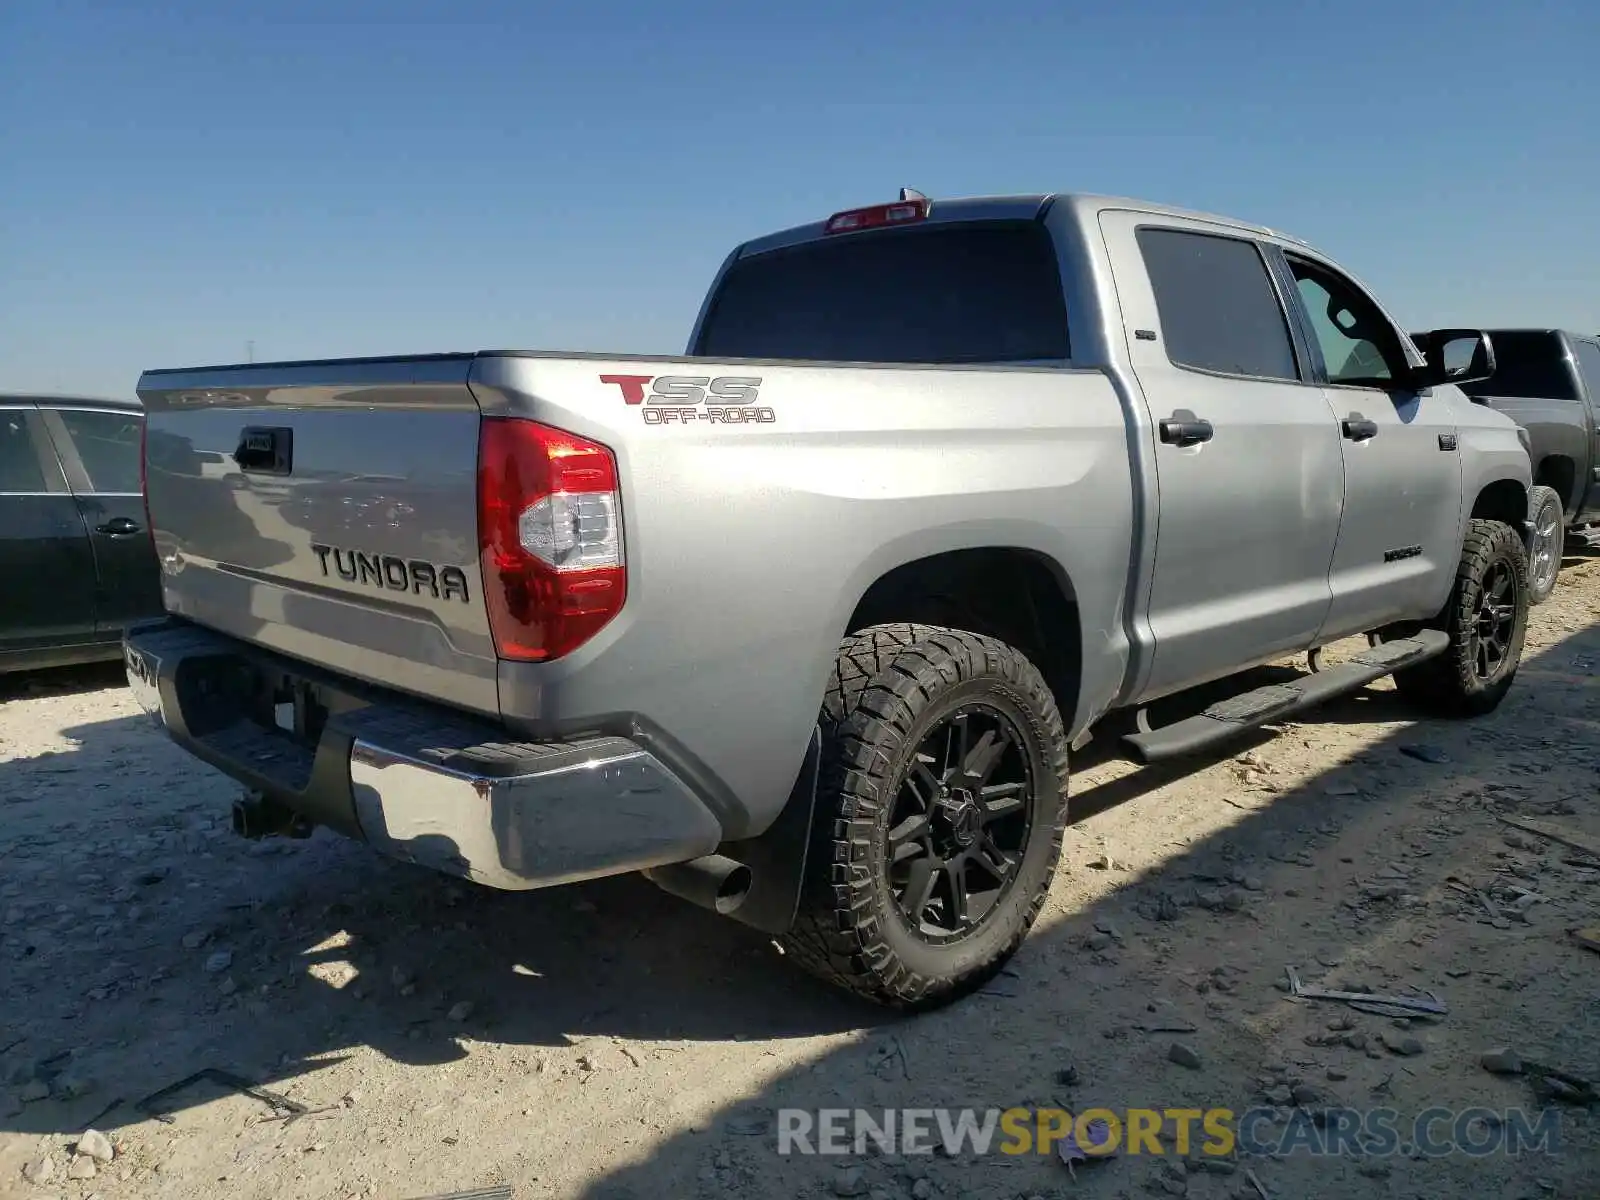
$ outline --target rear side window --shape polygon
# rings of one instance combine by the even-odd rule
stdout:
[[[46,491],[44,479],[28,426],[27,414],[21,410],[0,410],[0,493],[33,493]]]
[[[1260,251],[1251,241],[1161,228],[1144,227],[1137,232],[1139,246],[1154,291],[1169,358],[1174,364],[1222,374],[1291,380],[1298,379],[1295,355],[1285,316]]]
[[[1066,311],[1056,257],[1048,232],[1036,222],[981,222],[845,235],[741,259],[730,267],[711,306],[695,352],[706,357],[921,363],[1002,363],[1070,358]]]
[[[92,490],[97,493],[140,493],[140,416],[77,410],[61,410],[58,414],[70,437],[89,478]]]
[[[1462,389],[1472,395],[1577,400],[1578,396],[1560,337],[1552,332],[1526,331],[1501,331],[1490,333],[1496,361],[1495,373],[1488,379],[1465,385]]]

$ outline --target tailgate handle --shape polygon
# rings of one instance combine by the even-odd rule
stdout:
[[[293,430],[286,427],[267,427],[251,426],[243,429],[232,457],[242,471],[278,475],[289,475],[292,469]]]

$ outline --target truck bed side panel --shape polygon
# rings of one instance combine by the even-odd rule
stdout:
[[[1058,570],[1084,613],[1080,702],[1065,722],[1080,729],[1107,707],[1123,681],[1126,657],[1122,607],[1130,551],[1131,491],[1123,411],[1105,374],[1055,369],[926,369],[697,360],[612,360],[541,356],[480,357],[471,382],[485,414],[517,412],[613,446],[621,464],[629,597],[623,614],[570,658],[549,664],[501,664],[500,689],[504,717],[531,733],[629,725],[655,743],[715,801],[729,837],[760,830],[774,817],[793,783],[839,642],[854,607],[874,581],[896,566],[950,550],[1008,546],[1033,551]],[[702,416],[713,404],[631,404],[617,377],[661,378],[758,380],[754,402],[773,419],[727,423]]]
[[[1589,464],[1591,438],[1587,416],[1582,402],[1578,400],[1494,396],[1492,392],[1485,398],[1491,408],[1506,415],[1528,430],[1531,442],[1533,474],[1536,479],[1559,479],[1564,472],[1553,468],[1557,459],[1571,464],[1571,478],[1563,498],[1569,517],[1575,515],[1583,501],[1586,481],[1582,476]]]

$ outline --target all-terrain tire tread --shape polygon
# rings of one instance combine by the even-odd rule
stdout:
[[[1036,668],[1017,650],[983,635],[930,625],[899,623],[873,626],[848,635],[841,644],[821,709],[823,745],[819,776],[819,802],[807,874],[796,920],[782,941],[787,955],[813,974],[837,986],[890,1007],[915,1008],[951,999],[991,978],[1025,936],[1047,894],[1066,824],[1067,740],[1051,692]],[[920,710],[953,683],[985,676],[999,679],[1038,721],[1061,796],[1048,829],[1034,831],[1049,838],[1049,866],[1042,885],[1027,897],[1026,914],[1006,947],[988,966],[956,979],[927,978],[900,963],[885,939],[867,887],[870,835],[881,804],[891,800],[890,760],[883,748],[905,739]]]
[[[1430,625],[1444,630],[1452,636],[1451,650],[1416,666],[1395,673],[1396,688],[1410,703],[1444,716],[1479,716],[1493,710],[1507,691],[1516,668],[1495,684],[1484,689],[1476,678],[1463,641],[1464,630],[1474,618],[1477,581],[1481,580],[1492,558],[1503,552],[1513,561],[1520,611],[1511,654],[1519,658],[1526,627],[1528,570],[1525,549],[1516,531],[1506,522],[1475,518],[1469,522],[1455,579],[1447,605]]]

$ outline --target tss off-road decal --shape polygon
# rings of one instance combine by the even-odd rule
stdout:
[[[699,422],[733,424],[775,422],[773,408],[757,404],[761,377],[727,376],[654,376],[605,374],[598,377],[601,383],[618,387],[626,404],[640,407],[646,424],[662,424]]]

